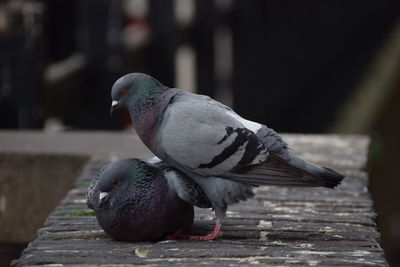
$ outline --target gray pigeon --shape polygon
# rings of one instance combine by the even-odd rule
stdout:
[[[211,203],[198,185],[182,173],[160,162],[155,163],[147,162],[136,159],[127,159],[114,162],[103,168],[92,181],[87,193],[87,206],[95,211],[99,224],[109,236],[116,240],[123,241],[153,241],[165,238],[191,238],[184,233],[192,226],[194,214],[193,205],[205,208],[211,207]]]
[[[287,145],[275,131],[264,125],[244,119],[228,107],[206,96],[190,93],[174,88],[167,87],[149,75],[138,73],[132,73],[119,78],[112,87],[111,95],[112,99],[111,113],[120,108],[127,108],[137,133],[146,146],[158,157],[186,174],[199,184],[211,202],[216,214],[216,224],[213,232],[205,236],[199,236],[198,239],[208,240],[218,238],[221,234],[220,229],[228,205],[253,196],[252,187],[262,185],[297,186],[314,187],[319,186],[332,188],[339,184],[344,176],[328,168],[315,165],[290,154]]]

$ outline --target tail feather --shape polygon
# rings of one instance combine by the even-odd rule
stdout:
[[[320,167],[324,170],[318,174],[323,179],[324,183],[324,186],[329,188],[333,188],[340,184],[341,182],[345,177],[339,173],[329,168],[325,167]]]
[[[341,182],[344,176],[328,168],[309,163],[295,156],[291,156],[289,160],[285,160],[275,155],[270,154],[266,162],[258,165],[248,166],[239,169],[237,168],[225,175],[226,178],[239,182],[256,186],[257,185],[295,186],[298,187],[322,187],[333,188]]]
[[[333,188],[340,184],[342,180],[343,180],[345,176],[329,168],[321,166],[308,162],[305,161],[297,157],[293,156],[290,157],[289,164],[290,164],[297,167],[302,169],[311,174],[319,178],[322,183],[322,186],[330,188]]]

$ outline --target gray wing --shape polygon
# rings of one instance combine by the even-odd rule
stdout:
[[[316,186],[330,186],[342,178],[326,169],[310,168],[310,165],[290,155],[286,145],[278,134],[265,126],[242,118],[229,108],[208,97],[189,93],[181,93],[171,101],[164,113],[160,129],[159,145],[164,153],[164,158],[169,164],[192,173],[203,176],[216,176],[252,185]]]
[[[211,208],[211,203],[207,196],[203,191],[200,186],[196,183],[190,178],[182,173],[174,169],[170,168],[166,168],[164,171],[164,174],[168,182],[169,187],[174,190],[179,197],[183,200],[195,206],[202,208]]]
[[[98,205],[99,200],[99,196],[100,192],[98,187],[97,186],[99,180],[101,175],[107,167],[109,165],[107,164],[98,171],[98,172],[93,178],[86,192],[86,203],[88,207],[88,208],[93,209]]]
[[[268,152],[258,137],[239,120],[235,116],[239,117],[233,111],[219,103],[207,97],[193,94],[186,93],[180,95],[173,100],[164,113],[162,123],[160,127],[159,145],[169,162],[173,161],[189,171],[204,176],[217,176],[226,173],[239,166],[244,166],[257,164],[266,160]]]
[[[315,165],[290,154],[288,146],[274,130],[263,125],[256,133],[270,153],[267,159],[264,163],[254,166],[246,166],[243,168],[238,168],[231,172],[225,174],[222,176],[232,180],[255,185],[272,185],[295,186],[308,186],[306,187],[320,186],[332,188],[338,185],[344,176],[328,168]]]
[[[270,128],[264,125],[262,125],[262,126],[256,133],[257,137],[261,140],[268,150],[268,151],[273,153],[284,159],[288,160],[290,156],[289,151],[288,145],[277,132]]]

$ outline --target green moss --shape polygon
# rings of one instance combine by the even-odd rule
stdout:
[[[95,216],[95,212],[93,210],[89,210],[83,209],[85,210],[75,210],[64,214],[61,216]]]
[[[88,187],[90,186],[91,182],[89,181],[85,182],[84,182],[79,185],[81,187],[89,188]]]

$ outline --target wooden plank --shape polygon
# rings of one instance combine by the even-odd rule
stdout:
[[[387,266],[383,251],[379,243],[380,235],[376,228],[375,217],[370,196],[368,192],[368,175],[362,170],[366,160],[368,138],[357,136],[352,137],[304,135],[285,135],[285,139],[290,143],[294,153],[312,161],[332,167],[348,176],[336,190],[316,188],[294,188],[260,187],[256,189],[256,195],[253,199],[230,207],[223,228],[224,234],[221,239],[213,241],[192,241],[188,240],[152,242],[116,242],[107,237],[99,227],[94,216],[69,216],[73,212],[87,209],[85,202],[85,192],[89,181],[104,162],[93,161],[87,165],[76,185],[48,218],[43,228],[38,231],[38,237],[25,250],[16,265],[69,264],[99,265],[104,264],[130,264],[154,266],[191,265],[207,264],[225,266],[240,266],[244,264],[263,264],[285,266]],[[208,209],[196,209],[195,223],[192,229],[192,233],[206,233],[213,228],[213,213]]]

